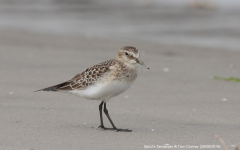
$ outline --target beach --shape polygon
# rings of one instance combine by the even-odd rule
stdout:
[[[109,37],[76,33],[69,30],[64,32],[50,31],[46,28],[37,29],[34,25],[29,29],[21,27],[21,22],[19,26],[0,27],[0,68],[1,72],[0,85],[0,148],[6,150],[43,150],[114,149],[205,149],[224,149],[222,144],[213,135],[217,135],[222,138],[230,149],[239,146],[240,132],[239,82],[235,82],[213,79],[214,76],[239,78],[240,63],[238,45],[226,46],[213,46],[183,43],[159,42],[138,38],[113,35]],[[140,72],[137,79],[130,89],[118,96],[111,99],[107,104],[109,113],[113,121],[118,128],[125,128],[133,130],[131,133],[108,131],[103,131],[97,128],[100,124],[98,107],[101,101],[88,100],[64,93],[52,92],[34,92],[34,91],[66,81],[85,69],[103,61],[114,58],[120,48],[127,45],[136,46],[141,53],[141,59],[151,68],[149,70],[139,65]],[[225,35],[236,39],[240,38],[238,33],[226,29],[224,33],[211,31],[217,35]],[[103,8],[91,14],[97,18],[97,14],[109,13]],[[107,128],[112,126],[104,115],[104,123]],[[201,36],[207,38],[212,35],[204,31]],[[127,14],[134,16],[134,12],[126,10]],[[188,33],[196,34],[195,30]],[[37,13],[33,9],[29,12]],[[138,31],[135,35],[142,35]],[[231,29],[235,31],[235,25]]]

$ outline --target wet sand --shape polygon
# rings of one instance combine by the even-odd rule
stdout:
[[[0,85],[0,148],[6,150],[35,149],[35,150],[98,149],[144,149],[144,145],[162,146],[166,144],[172,145],[222,145],[212,136],[216,134],[223,138],[227,145],[232,149],[231,145],[239,145],[240,134],[239,83],[210,79],[214,75],[229,77],[239,77],[239,52],[184,46],[156,44],[144,41],[136,40],[129,41],[125,40],[109,40],[97,38],[88,38],[80,36],[44,33],[36,33],[24,30],[9,29],[0,31],[0,68],[1,72]],[[110,115],[117,127],[133,129],[131,133],[104,131],[96,128],[100,125],[98,107],[101,101],[90,101],[68,94],[48,92],[32,92],[39,89],[56,84],[69,79],[82,70],[95,64],[115,57],[118,49],[126,45],[136,46],[141,52],[141,59],[152,69],[148,70],[140,66],[140,72],[138,78],[132,87],[124,93],[110,100],[107,104]],[[107,127],[111,127],[105,116],[104,122]]]

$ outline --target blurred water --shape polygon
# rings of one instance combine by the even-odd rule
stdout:
[[[202,3],[207,2],[215,5],[220,9],[224,10],[224,9],[228,10],[235,9],[240,9],[240,0],[120,0],[122,1],[116,0],[102,0],[98,2],[106,3],[119,4],[140,4],[148,4],[161,5],[178,6],[184,6],[189,3],[194,1],[196,2],[200,2]]]
[[[165,0],[124,0],[120,1],[116,0],[67,0],[69,1],[61,0],[1,0],[0,3],[0,29],[19,29],[28,30],[34,32],[38,32],[64,34],[71,34],[85,36],[89,38],[93,37],[97,37],[113,39],[134,39],[166,44],[186,45],[195,46],[226,49],[229,50],[240,50],[240,0],[208,0],[214,5],[213,9],[197,8],[192,8],[188,7],[190,0],[173,0],[169,1]]]

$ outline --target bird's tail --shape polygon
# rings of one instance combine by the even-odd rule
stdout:
[[[35,91],[33,92],[44,91],[58,91],[58,89],[63,87],[69,84],[68,80],[67,82],[60,83],[60,84],[49,87]]]

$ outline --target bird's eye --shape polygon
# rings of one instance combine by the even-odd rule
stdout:
[[[128,55],[127,51],[126,53],[125,51],[125,55]]]

